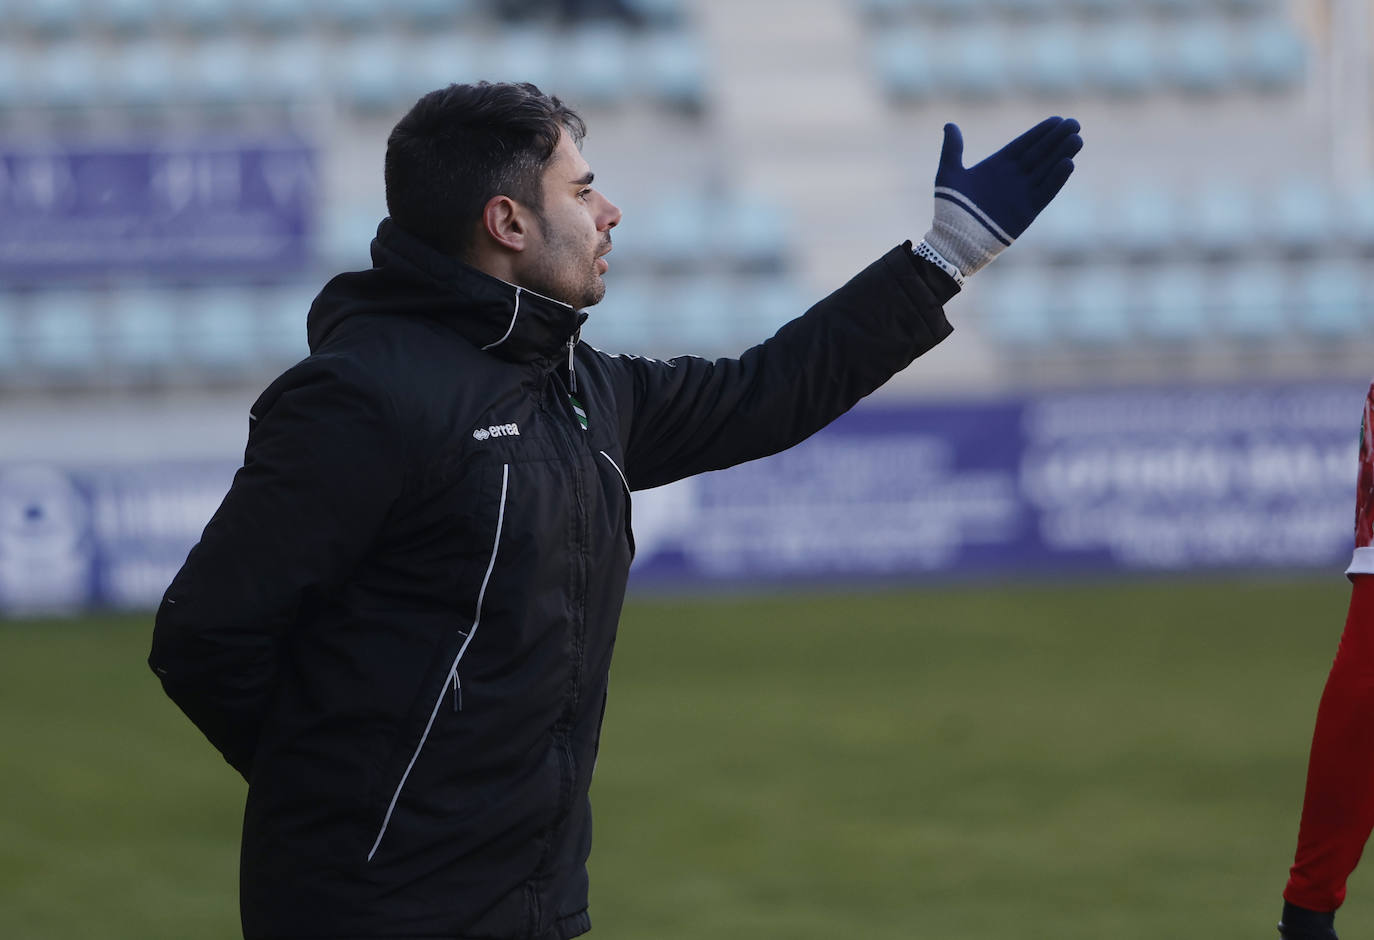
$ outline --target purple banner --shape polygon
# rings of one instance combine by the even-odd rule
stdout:
[[[14,283],[39,282],[104,272],[166,274],[181,276],[278,274],[300,269],[310,261],[318,183],[313,150],[297,140],[271,141],[196,141],[134,146],[95,145],[9,148],[0,153],[0,281]]]
[[[639,586],[1059,574],[1225,571],[1318,568],[1338,576],[1349,561],[1353,538],[1357,441],[1365,387],[1333,383],[1266,387],[1059,393],[1000,401],[860,407],[800,446],[775,457],[633,495],[637,556],[631,579]],[[0,465],[0,611],[59,609],[85,606],[150,607],[156,602],[227,489],[237,463],[228,460],[93,467],[35,463]]]

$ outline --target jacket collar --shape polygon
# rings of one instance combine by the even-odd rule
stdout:
[[[402,308],[423,307],[416,310],[441,319],[478,347],[508,361],[524,362],[552,358],[567,350],[588,315],[567,304],[494,277],[435,250],[408,233],[388,218],[383,220],[370,247],[376,273],[383,277],[402,302]]]

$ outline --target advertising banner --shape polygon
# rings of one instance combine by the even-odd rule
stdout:
[[[23,147],[0,145],[0,242],[0,283],[38,283],[88,274],[257,275],[300,270],[310,260],[318,181],[313,150],[298,140],[193,140],[154,144],[66,144]]]
[[[637,552],[631,582],[642,587],[996,576],[1323,569],[1339,578],[1353,546],[1354,490],[1363,386],[1330,383],[1280,386],[1070,392],[996,401],[862,405],[802,445],[772,458],[633,494]],[[154,606],[227,489],[237,463],[227,460],[72,467],[39,463],[0,465],[0,611]]]

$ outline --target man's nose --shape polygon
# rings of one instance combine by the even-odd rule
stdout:
[[[603,223],[601,227],[602,230],[608,230],[618,225],[622,217],[622,213],[620,209],[608,200],[606,200],[606,209],[603,215]]]

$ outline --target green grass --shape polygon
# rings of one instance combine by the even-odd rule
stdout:
[[[604,938],[1020,938],[1034,940],[1272,937],[1295,835],[1312,719],[1341,627],[1348,591],[1339,577],[1315,581],[1158,582],[1034,588],[1021,586],[632,602],[622,624],[596,785],[597,837],[592,863],[593,936]],[[125,618],[0,623],[0,936],[9,940],[236,938],[236,859],[243,785],[170,704],[145,666],[149,620]],[[1358,873],[1339,921],[1352,931],[1374,919],[1374,879]]]

